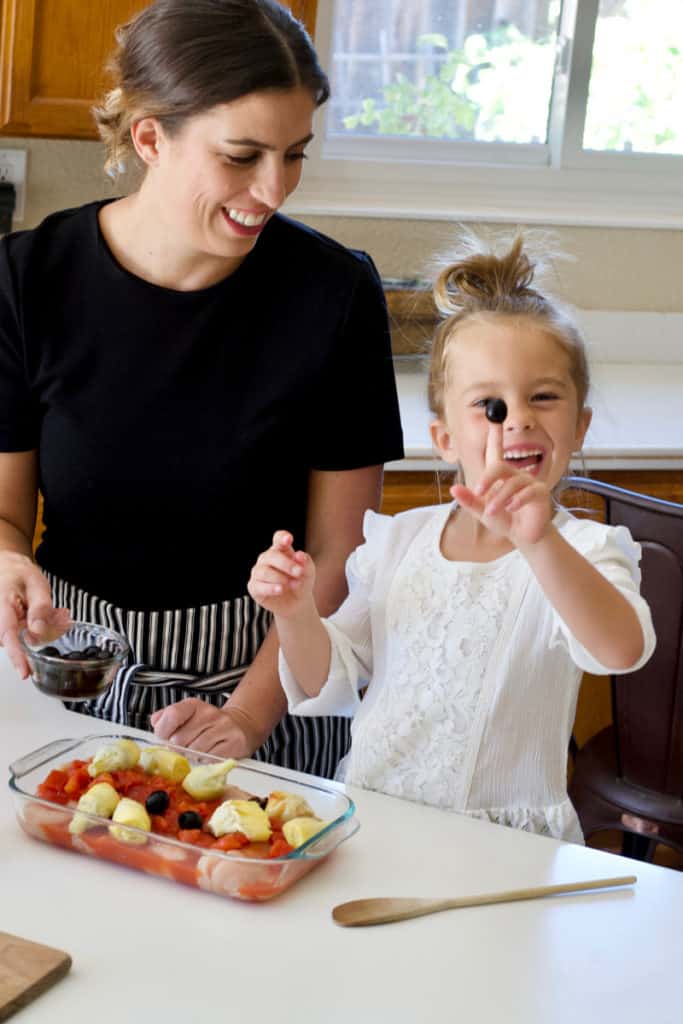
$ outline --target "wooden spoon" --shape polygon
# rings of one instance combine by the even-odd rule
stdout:
[[[393,898],[373,898],[350,901],[334,907],[331,915],[337,924],[349,927],[381,924],[408,919],[451,909],[541,898],[547,896],[636,884],[636,876],[616,877],[544,886],[447,899]]]

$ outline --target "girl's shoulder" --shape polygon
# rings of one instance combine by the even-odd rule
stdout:
[[[363,534],[366,542],[381,542],[391,538],[407,537],[412,538],[425,526],[438,519],[444,519],[453,507],[452,503],[430,506],[422,506],[405,510],[393,515],[387,515],[369,510],[365,512],[363,523]]]
[[[642,555],[640,545],[635,542],[628,528],[622,525],[613,526],[590,519],[578,518],[565,509],[560,509],[553,520],[556,527],[563,537],[585,557],[594,562],[610,559],[625,560],[636,568]]]
[[[427,528],[437,520],[445,520],[453,505],[449,503],[440,505],[413,508],[393,515],[377,513],[371,510],[366,510],[363,521],[363,532],[364,542],[353,553],[349,561],[349,566],[354,576],[368,582],[379,564],[383,569],[389,569],[398,562],[410,544],[423,529]]]

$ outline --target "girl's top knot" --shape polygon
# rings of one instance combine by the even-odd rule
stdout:
[[[523,238],[518,235],[507,252],[500,257],[492,251],[473,247],[480,240],[468,239],[467,251],[440,271],[436,279],[433,290],[435,304],[442,315],[448,317],[464,312],[494,311],[514,305],[516,300],[527,300],[539,294],[529,286],[533,280],[536,263],[529,258],[523,247]]]

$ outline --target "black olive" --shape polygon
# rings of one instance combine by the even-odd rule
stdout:
[[[82,660],[83,656],[81,651],[75,650],[65,654],[62,656],[65,660],[74,661],[78,660]]]
[[[185,811],[180,814],[178,818],[178,825],[181,830],[202,829],[203,821],[200,815],[194,811]]]
[[[149,794],[145,802],[146,809],[149,814],[160,815],[166,811],[169,805],[170,799],[168,793],[164,790],[156,790]]]
[[[62,657],[60,652],[55,646],[49,645],[40,650],[40,653],[52,657]]]
[[[99,658],[100,651],[101,649],[96,645],[92,644],[84,648],[82,652],[82,657],[85,659],[95,659]]]
[[[508,412],[506,404],[502,399],[496,398],[488,400],[486,404],[486,416],[491,423],[503,423],[507,416]]]
[[[261,809],[265,810],[268,803],[268,797],[261,798],[256,796],[251,796],[249,800],[258,804]]]

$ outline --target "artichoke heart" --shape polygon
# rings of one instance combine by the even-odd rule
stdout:
[[[129,826],[148,832],[152,831],[150,818],[143,804],[130,798],[122,798],[117,804],[112,817],[113,824],[108,827],[111,835],[120,840],[132,844],[142,844],[146,842],[146,837],[132,831]]]
[[[313,836],[327,827],[329,823],[316,818],[308,817],[300,817],[292,819],[284,824],[282,830],[284,838],[290,846],[296,848],[302,845],[306,842]]]
[[[140,765],[146,773],[160,776],[172,782],[181,782],[190,771],[190,763],[184,756],[161,747],[150,746],[143,748],[140,754]]]
[[[91,786],[80,798],[77,804],[77,810],[69,824],[69,832],[76,837],[89,828],[97,827],[98,823],[91,820],[79,811],[98,815],[105,818],[111,818],[114,811],[120,800],[119,795],[111,784],[103,782]]]
[[[285,823],[290,820],[298,817],[315,818],[315,813],[304,798],[295,794],[282,791],[272,791],[269,795],[265,810],[268,817],[281,823]]]
[[[229,759],[221,763],[201,765],[193,767],[183,780],[182,785],[186,792],[196,800],[207,800],[216,799],[223,795],[227,776],[236,763],[234,759]]]
[[[119,739],[101,748],[97,751],[88,767],[88,772],[93,778],[102,772],[128,769],[132,768],[137,764],[140,754],[138,746],[134,741],[127,739]]]
[[[208,828],[216,838],[235,832],[242,832],[251,842],[265,842],[271,837],[271,830],[269,821],[265,812],[256,802],[236,799],[223,802],[214,812],[208,823]]]

